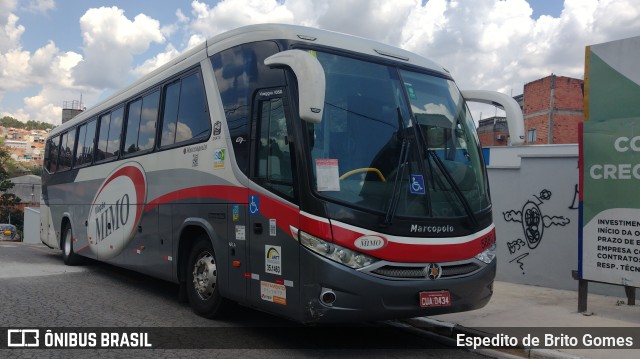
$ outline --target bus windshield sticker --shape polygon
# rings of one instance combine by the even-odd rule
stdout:
[[[282,275],[282,268],[281,261],[282,263],[281,252],[281,247],[277,246],[265,245],[265,272],[277,275]]]
[[[412,194],[417,194],[422,195],[426,194],[425,189],[424,179],[423,175],[411,174],[411,185],[409,186],[411,195]]]
[[[243,225],[236,225],[235,228],[235,239],[238,240],[244,240],[246,239],[246,235],[245,226]]]
[[[217,150],[214,152],[214,167],[215,169],[219,169],[224,168],[225,152],[226,148],[222,148]]]
[[[411,83],[405,83],[405,86],[409,96],[411,100],[417,100],[417,97],[414,89]]]
[[[338,166],[338,159],[316,159],[317,190],[318,191],[340,191],[339,173]]]
[[[261,288],[260,293],[261,299],[267,301],[272,302],[277,304],[286,305],[286,288],[284,285],[270,282],[260,281]]]
[[[257,195],[250,195],[249,198],[249,210],[250,214],[254,215],[258,215],[259,213],[259,196]]]
[[[276,219],[269,219],[269,235],[272,236],[276,236]]]

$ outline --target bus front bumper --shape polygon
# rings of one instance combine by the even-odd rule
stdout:
[[[489,302],[493,291],[493,282],[496,272],[496,259],[472,275],[460,278],[431,280],[393,280],[381,278],[357,271],[322,257],[301,247],[301,269],[302,311],[300,321],[307,323],[328,323],[399,319],[467,311],[482,308]],[[420,306],[420,292],[435,292],[438,291],[448,291],[451,299],[450,305],[429,307],[424,308]],[[321,301],[321,296],[330,292],[336,298],[329,306]]]

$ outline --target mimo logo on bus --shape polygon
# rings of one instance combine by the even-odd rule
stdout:
[[[142,213],[146,197],[146,178],[142,166],[136,162],[127,162],[116,169],[105,179],[92,202],[88,220],[87,233],[91,250],[101,258],[111,258],[120,253],[132,238]]]

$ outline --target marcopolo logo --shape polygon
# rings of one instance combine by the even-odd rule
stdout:
[[[138,223],[141,217],[146,197],[147,186],[143,168],[136,162],[128,162],[114,170],[104,181],[93,200],[88,219],[88,235],[90,248],[99,258],[104,259],[112,258],[120,253],[132,238]]]

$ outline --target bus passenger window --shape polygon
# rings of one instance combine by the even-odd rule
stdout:
[[[84,124],[78,128],[78,139],[74,157],[73,162],[73,166],[76,167],[80,166],[84,164],[83,160],[84,158],[83,153],[84,155],[84,142],[86,135],[87,124]]]
[[[118,157],[120,144],[120,131],[121,133],[123,114],[124,108],[122,107],[113,111],[109,114],[106,114],[100,117],[100,127],[98,143],[96,155],[96,161],[108,159],[114,159]]]
[[[195,73],[167,86],[165,94],[165,104],[162,128],[161,146],[166,146],[196,139],[204,139],[209,137],[210,131],[210,122],[207,109],[204,89],[201,77],[199,73]]]
[[[159,91],[156,91],[143,97],[142,109],[141,113],[140,124],[138,139],[138,150],[143,151],[152,149],[155,143],[156,124],[158,115],[159,103],[160,95]]]
[[[87,130],[84,142],[83,149],[83,157],[82,164],[90,164],[93,159],[94,148],[94,144],[96,129],[97,120],[95,118],[89,122],[88,122],[87,126]]]
[[[138,99],[137,101],[132,102],[128,105],[126,130],[124,147],[123,151],[125,155],[130,154],[137,152],[139,148],[137,144],[138,138],[142,100]]]
[[[46,146],[47,148],[45,152],[46,155],[45,160],[45,167],[50,174],[56,172],[58,163],[58,149],[60,137],[56,136],[56,137],[48,139]]]
[[[59,161],[58,171],[62,171],[71,168],[71,164],[73,156],[73,150],[75,143],[75,129],[66,133],[62,136]]]
[[[155,125],[158,111],[159,91],[156,91],[151,94],[128,104],[127,120],[124,149],[123,150],[124,154],[130,154],[141,151],[152,149],[154,145],[155,131]]]

